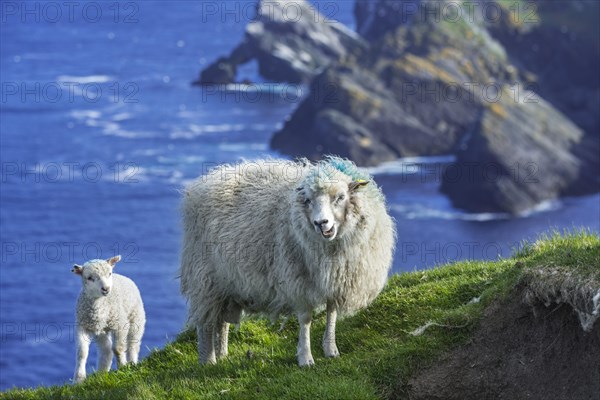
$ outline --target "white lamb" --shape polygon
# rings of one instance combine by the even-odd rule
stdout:
[[[241,311],[269,313],[273,318],[281,314],[296,313],[300,323],[297,360],[301,367],[314,364],[310,346],[310,328],[313,310],[326,306],[327,320],[322,344],[326,357],[340,356],[335,341],[336,313],[350,314],[370,304],[385,286],[395,245],[395,226],[386,209],[384,196],[370,176],[362,172],[350,161],[335,157],[313,164],[304,159],[297,162],[268,159],[218,167],[186,187],[183,203],[184,236],[181,269],[181,290],[189,304],[189,322],[197,328],[200,364],[211,363],[227,355],[229,323],[239,323]]]
[[[86,262],[83,266],[75,265],[72,272],[80,276],[83,283],[83,287],[78,299],[76,308],[77,322],[76,338],[77,342],[77,355],[74,382],[80,382],[86,378],[86,364],[91,340],[96,339],[99,354],[98,371],[110,371],[114,351],[118,367],[122,366],[128,362],[137,363],[145,322],[145,313],[139,290],[132,280],[124,276],[112,272],[115,265],[122,257],[116,256],[106,260],[96,259]]]

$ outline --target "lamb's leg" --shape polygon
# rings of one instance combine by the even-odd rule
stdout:
[[[216,356],[214,342],[214,334],[215,328],[213,324],[206,324],[197,327],[198,345],[199,362],[201,365],[208,364],[216,364]]]
[[[96,340],[98,347],[99,358],[98,367],[98,371],[109,371],[111,367],[112,363],[113,356],[112,351],[112,340],[109,334],[102,334],[97,336]]]
[[[228,355],[228,343],[229,323],[224,321],[216,325],[215,334],[216,359],[222,359]]]
[[[117,367],[119,368],[127,363],[127,357],[126,353],[127,349],[127,329],[119,329],[114,332],[113,349],[114,354],[117,359]]]
[[[139,321],[136,323],[132,323],[129,328],[129,331],[127,337],[127,360],[129,363],[138,364],[139,353],[141,345],[141,342],[144,331],[144,325],[143,321]]]
[[[310,330],[312,318],[312,312],[298,312],[298,318],[300,327],[298,344],[297,349],[297,359],[299,366],[309,366],[314,365],[314,361],[311,353],[310,336]]]
[[[339,352],[336,344],[335,333],[336,322],[337,316],[337,310],[334,304],[328,301],[327,306],[327,318],[325,331],[322,342],[324,353],[326,357],[339,357],[340,353]]]
[[[86,366],[87,358],[89,353],[89,349],[91,338],[86,332],[79,328],[78,327],[76,334],[77,345],[76,366],[73,380],[75,382],[79,382],[83,381],[86,377]]]

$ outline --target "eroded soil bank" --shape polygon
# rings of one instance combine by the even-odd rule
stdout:
[[[468,344],[452,351],[427,368],[421,371],[408,382],[409,399],[427,400],[440,399],[474,400],[491,399],[533,399],[574,400],[585,399],[596,400],[600,398],[600,324],[596,323],[591,332],[587,333],[582,330],[578,317],[572,308],[566,304],[546,306],[542,304],[532,307],[523,302],[523,289],[516,289],[508,299],[495,303],[486,310],[482,323]]]

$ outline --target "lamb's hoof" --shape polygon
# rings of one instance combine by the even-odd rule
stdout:
[[[327,358],[336,358],[340,356],[339,350],[335,344],[331,345],[324,345],[323,350],[324,348],[324,353]]]
[[[309,355],[298,355],[297,359],[298,361],[298,365],[301,367],[309,367],[314,365],[315,364],[312,355],[308,354]]]
[[[86,378],[86,375],[84,374],[82,375],[76,375],[73,379],[73,383],[79,383],[83,382]]]

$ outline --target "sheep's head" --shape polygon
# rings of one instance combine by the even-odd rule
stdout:
[[[120,260],[122,256],[118,255],[107,260],[99,259],[90,260],[82,266],[75,264],[72,270],[73,273],[80,276],[82,280],[84,291],[86,295],[95,298],[109,295],[112,288],[113,282],[112,272],[114,267]]]
[[[335,165],[331,165],[331,158],[325,162],[319,163],[308,172],[297,192],[296,200],[306,220],[306,226],[327,241],[332,241],[341,235],[349,226],[357,223],[355,213],[357,196],[360,196],[361,188],[370,183],[368,179],[356,179],[339,170]],[[351,163],[345,159],[344,162]]]

